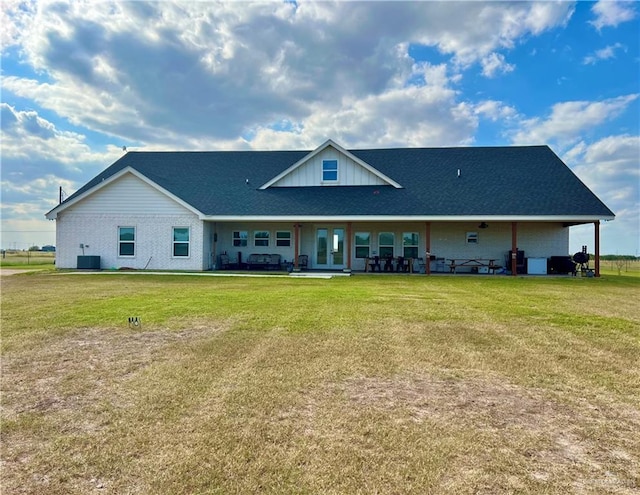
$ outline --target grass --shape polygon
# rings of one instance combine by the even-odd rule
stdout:
[[[259,279],[131,275],[67,275],[44,273],[2,278],[2,435],[3,493],[322,493],[637,493],[640,488],[640,310],[640,278],[610,275],[599,279],[575,278],[360,276],[322,280],[278,278]],[[143,326],[129,329],[127,318],[140,316]]]
[[[55,269],[55,253],[51,252],[27,251],[6,251],[0,258],[0,268],[22,269],[35,270],[51,270]]]
[[[640,277],[640,260],[625,260],[622,259],[618,260],[601,260],[601,274],[614,275],[633,276]]]

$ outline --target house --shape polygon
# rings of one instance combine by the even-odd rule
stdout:
[[[57,268],[76,268],[79,255],[99,256],[100,268],[120,268],[178,270],[219,270],[220,255],[242,264],[252,254],[278,254],[283,262],[298,264],[299,255],[307,255],[309,268],[331,270],[364,270],[371,257],[423,258],[429,253],[426,272],[441,269],[442,259],[490,259],[516,273],[516,254],[535,260],[569,255],[569,227],[587,223],[594,224],[595,247],[598,255],[600,221],[614,219],[614,215],[547,146],[364,149],[347,150],[331,140],[310,151],[129,152],[45,215],[56,223]]]

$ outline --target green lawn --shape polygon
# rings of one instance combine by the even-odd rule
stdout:
[[[602,493],[633,494],[640,488],[640,277],[609,275],[599,278],[556,278],[359,275],[328,280],[281,278],[262,279],[128,274],[81,275],[48,273],[2,277],[2,493],[221,493]],[[128,317],[141,317],[142,326],[129,328]]]
[[[0,268],[22,269],[35,270],[33,269],[44,270],[51,270],[55,269],[55,252],[25,251],[8,251],[1,255],[0,256]]]

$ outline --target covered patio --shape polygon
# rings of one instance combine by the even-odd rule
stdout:
[[[437,221],[388,223],[353,221],[312,222],[228,223],[218,222],[211,224],[212,252],[212,269],[313,271],[414,274],[460,274],[515,275],[575,274],[576,265],[567,249],[570,224],[566,222],[550,222],[477,220],[462,222],[447,222]],[[600,277],[599,253],[600,235],[600,221],[594,221],[595,258],[580,267]]]

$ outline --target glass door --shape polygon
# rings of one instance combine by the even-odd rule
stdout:
[[[320,268],[331,269],[342,269],[345,267],[344,246],[344,242],[345,228],[318,228],[316,234],[316,261],[315,265]]]

